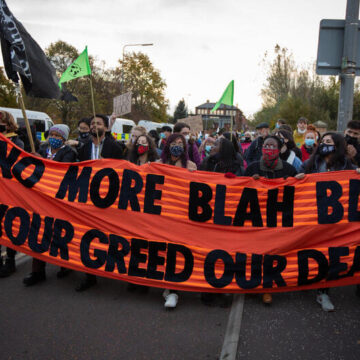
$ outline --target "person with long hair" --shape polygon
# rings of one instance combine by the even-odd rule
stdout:
[[[201,166],[201,170],[217,172],[222,173],[232,173],[238,176],[243,176],[244,172],[243,164],[236,151],[232,142],[225,137],[221,137],[218,142],[218,151],[206,158]]]
[[[189,160],[187,148],[187,143],[183,135],[179,133],[175,133],[170,135],[166,143],[161,156],[160,163],[173,165],[179,167],[186,168],[189,170],[193,171],[197,169],[196,164],[190,160]]]
[[[321,138],[318,146],[314,151],[310,158],[303,163],[301,171],[305,172],[306,174],[319,173],[331,171],[348,170],[356,169],[355,167],[347,157],[345,140],[343,136],[334,132],[326,132]],[[328,287],[323,289],[318,289],[316,300],[321,306],[324,311],[333,311],[335,308],[329,296],[329,291]],[[359,168],[356,172],[360,172]]]
[[[167,164],[187,169],[193,171],[197,169],[196,164],[190,160],[189,160],[187,148],[187,142],[184,137],[184,136],[179,133],[174,133],[168,137],[167,141],[164,147],[161,155],[161,159],[158,160],[159,163]],[[177,291],[165,289],[162,296],[166,299],[164,305],[166,309],[173,309],[177,306],[178,300],[178,295]]]
[[[149,135],[140,135],[135,141],[134,145],[131,149],[129,156],[129,161],[137,165],[142,165],[147,163],[156,161],[159,158],[154,141],[152,139]]]

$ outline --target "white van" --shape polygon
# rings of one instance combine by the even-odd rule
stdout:
[[[147,131],[148,132],[151,130],[155,130],[159,133],[161,132],[162,124],[162,123],[153,122],[148,120],[140,120],[138,123],[139,126],[143,126]]]
[[[36,131],[37,136],[40,141],[44,141],[45,139],[44,133],[51,128],[54,124],[51,118],[46,113],[42,112],[26,110],[26,112],[30,125],[35,125]],[[11,113],[17,123],[19,127],[25,126],[25,121],[23,117],[22,110],[13,108],[0,107],[0,110],[5,111]]]
[[[111,129],[111,132],[114,137],[118,140],[122,140],[124,141],[129,139],[130,137],[130,133],[132,128],[136,125],[134,121],[126,119],[120,118],[116,118],[116,119]]]

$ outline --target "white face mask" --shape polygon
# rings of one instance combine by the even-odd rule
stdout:
[[[185,138],[186,142],[187,141],[190,139],[190,135],[186,135]]]
[[[300,129],[298,126],[298,131],[300,134],[304,134],[306,131],[306,129]]]

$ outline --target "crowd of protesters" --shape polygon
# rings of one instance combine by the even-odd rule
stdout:
[[[247,131],[243,133],[221,130],[206,131],[196,135],[187,123],[176,123],[173,129],[169,126],[164,126],[159,133],[152,129],[148,134],[144,127],[136,126],[132,128],[129,140],[126,144],[114,139],[111,134],[111,128],[115,120],[115,116],[108,117],[100,114],[94,117],[81,119],[78,124],[78,136],[76,140],[69,140],[70,131],[67,125],[57,124],[50,128],[46,141],[42,144],[37,143],[37,155],[57,162],[72,162],[105,158],[124,159],[139,166],[153,161],[183,168],[190,171],[201,170],[226,174],[230,177],[241,176],[250,176],[257,180],[263,177],[271,179],[293,177],[301,179],[307,174],[323,172],[355,169],[360,173],[360,121],[350,121],[344,134],[333,132],[319,133],[313,125],[304,117],[299,118],[296,129],[292,129],[283,119],[279,119],[272,132],[268,123],[262,123],[256,126],[256,132]],[[21,133],[11,114],[0,110],[0,132],[21,148],[27,150],[26,137],[19,138]],[[32,286],[46,279],[44,262],[34,259],[31,272],[23,281],[26,286]],[[0,277],[6,277],[15,272],[15,251],[7,248],[5,260],[0,262]],[[333,311],[334,307],[329,296],[329,289],[317,290],[316,299],[324,311]],[[176,308],[180,295],[174,290],[164,290],[165,308]],[[83,279],[76,288],[77,291],[84,291],[98,283],[95,275],[85,274]],[[224,298],[224,296],[202,293],[201,298],[206,305],[212,304],[217,297]],[[149,288],[130,284],[128,290],[146,292]],[[62,267],[56,275],[60,278],[67,276],[71,271]],[[263,302],[269,305],[272,301],[272,294],[262,294]],[[360,297],[360,288],[358,284],[356,292]]]

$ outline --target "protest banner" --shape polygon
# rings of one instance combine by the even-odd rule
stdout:
[[[360,212],[359,208],[360,176],[356,171],[343,171],[308,175],[303,179],[256,179],[244,177],[229,178],[222,174],[203,172],[194,172],[168,165],[154,163],[138,166],[123,160],[104,159],[77,163],[60,163],[40,158],[24,152],[0,134],[0,243],[50,263],[93,274],[143,285],[180,290],[235,293],[246,292],[273,292],[339,286],[360,283]]]
[[[202,116],[200,115],[194,115],[196,116],[191,116],[186,118],[178,119],[177,122],[185,123],[190,126],[191,132],[195,134],[196,133],[201,133],[199,132],[203,131],[203,125]]]
[[[126,93],[118,96],[114,98],[113,99],[113,113],[117,115],[118,116],[125,115],[131,113],[132,96],[132,92],[128,92]]]

